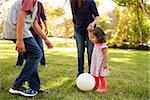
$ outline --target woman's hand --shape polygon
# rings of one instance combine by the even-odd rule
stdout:
[[[94,20],[94,21],[89,24],[87,29],[91,28],[93,31],[94,27],[98,21],[99,20],[99,16],[96,16]]]
[[[95,23],[93,22],[89,24],[87,30],[91,29],[92,31],[94,29]]]

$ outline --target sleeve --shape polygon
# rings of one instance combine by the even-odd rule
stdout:
[[[73,1],[71,1],[71,9],[73,18],[72,19],[73,23],[76,24],[75,15],[75,13],[73,5]]]
[[[106,44],[103,44],[101,47],[102,49],[107,48],[108,48]]]
[[[98,12],[95,1],[93,0],[91,0],[90,7],[91,11],[94,16],[94,17],[99,16]]]
[[[76,21],[74,15],[73,16],[73,23],[76,24]]]
[[[41,9],[41,13],[40,16],[42,20],[43,21],[47,20],[46,17],[44,8],[41,2],[40,5],[38,9]]]
[[[36,0],[23,0],[22,5],[21,11],[26,11],[24,12],[32,13],[34,6],[36,2]]]

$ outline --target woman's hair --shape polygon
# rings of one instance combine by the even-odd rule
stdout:
[[[97,42],[100,43],[102,43],[106,42],[105,34],[102,28],[96,27],[95,29],[94,27],[93,33],[96,37],[97,38]]]
[[[81,7],[81,6],[84,2],[86,0],[70,0],[71,7],[74,15],[76,11],[75,12],[76,8]]]

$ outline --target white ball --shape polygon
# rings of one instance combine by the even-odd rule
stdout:
[[[76,84],[78,88],[82,91],[88,91],[92,90],[95,86],[95,79],[94,78],[91,74],[87,73],[82,73],[84,74],[80,74],[77,78]]]

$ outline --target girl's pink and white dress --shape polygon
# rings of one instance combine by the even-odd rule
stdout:
[[[101,43],[99,43],[95,43],[97,44],[94,44],[93,52],[92,53],[91,68],[90,70],[92,75],[96,77],[103,76],[107,76],[105,74],[105,70],[103,66],[103,61],[104,57],[103,54],[102,49],[107,48],[108,48],[106,44],[104,43],[99,44]]]

